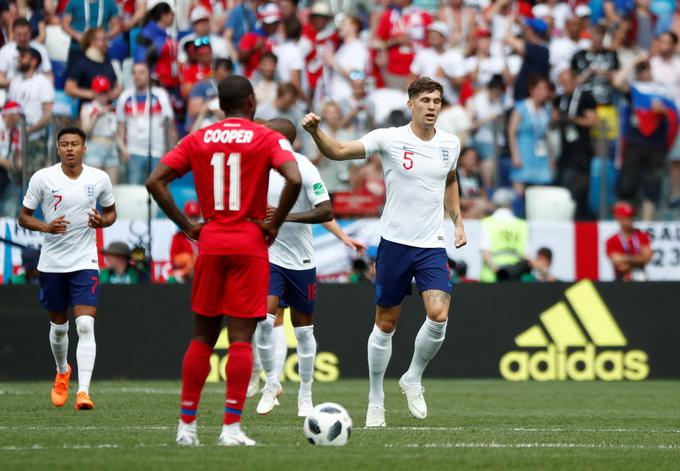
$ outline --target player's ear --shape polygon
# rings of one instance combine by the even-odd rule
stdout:
[[[408,109],[412,111],[414,106],[414,102],[410,99],[407,100],[407,105]]]

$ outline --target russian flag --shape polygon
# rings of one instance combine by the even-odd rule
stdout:
[[[665,118],[667,129],[667,140],[668,148],[672,147],[679,129],[680,123],[680,114],[666,87],[652,82],[635,82],[631,87],[632,111],[636,117],[641,134],[648,137],[658,130]],[[666,109],[665,114],[660,114],[652,110],[652,104],[655,100],[661,102]]]

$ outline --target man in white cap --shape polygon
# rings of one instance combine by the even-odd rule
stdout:
[[[450,104],[459,100],[457,90],[464,81],[466,73],[464,58],[456,49],[446,49],[446,44],[449,37],[449,29],[446,23],[439,21],[430,24],[427,28],[428,48],[422,49],[417,52],[410,67],[409,83],[420,77],[425,76],[438,80],[444,87],[444,97]]]
[[[241,38],[238,44],[238,58],[244,68],[244,75],[250,78],[258,66],[260,56],[265,52],[271,52],[274,46],[282,42],[283,37],[280,30],[281,18],[282,18],[280,9],[276,3],[270,2],[262,5],[258,8],[257,12],[260,28],[256,30],[245,33]]]
[[[211,15],[207,8],[201,5],[193,8],[190,15],[192,33],[185,36],[180,40],[178,48],[178,63],[185,64],[188,60],[186,49],[186,44],[192,42],[198,38],[209,37],[210,43],[213,59],[224,59],[229,58],[232,54],[231,44],[218,35],[212,34],[210,21]]]
[[[7,101],[2,108],[0,123],[0,215],[5,216],[13,216],[16,214],[17,196],[16,186],[11,177],[20,169],[20,136],[19,121],[22,114],[23,116],[23,110],[20,104],[14,101]]]

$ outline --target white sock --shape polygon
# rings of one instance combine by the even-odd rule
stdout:
[[[276,375],[276,363],[275,356],[274,339],[272,334],[275,318],[275,314],[267,314],[266,319],[258,323],[256,332],[258,333],[256,342],[260,361],[263,370],[265,371],[267,384],[278,384],[279,381]]]
[[[392,337],[395,332],[387,333],[380,330],[378,326],[374,324],[373,330],[370,335],[368,341],[368,356],[369,378],[370,389],[369,390],[369,405],[384,407],[384,401],[383,380],[392,352]]]
[[[55,360],[57,372],[61,374],[66,373],[68,369],[67,359],[69,342],[68,333],[69,325],[68,321],[64,324],[57,324],[50,322],[51,325],[49,335],[50,346]]]
[[[79,337],[77,349],[78,382],[79,382],[78,392],[85,392],[89,394],[89,388],[95,361],[96,353],[96,346],[94,330],[94,317],[87,315],[76,317],[76,322],[77,332]]]
[[[287,355],[287,342],[285,332],[285,327],[282,325],[273,328],[272,333],[274,341],[275,354],[276,376],[277,380],[281,380]]]
[[[446,332],[447,322],[437,322],[426,318],[416,337],[413,357],[409,368],[403,377],[404,381],[408,384],[420,384],[421,382],[423,373],[430,360],[434,357],[440,348],[444,341]]]
[[[313,325],[297,327],[294,330],[297,341],[298,369],[300,380],[299,394],[311,394],[311,390],[313,378],[315,360],[317,348],[317,344],[314,336]]]
[[[258,330],[261,323],[258,323],[255,331],[251,340],[252,351],[253,355],[253,364],[251,377],[258,375],[262,371],[262,366],[260,360],[257,346]]]

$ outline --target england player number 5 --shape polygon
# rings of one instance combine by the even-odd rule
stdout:
[[[410,170],[413,166],[413,160],[412,155],[413,157],[413,152],[411,151],[404,151],[403,160],[404,158],[403,166],[406,170]]]
[[[229,211],[240,211],[240,165],[241,153],[230,153],[226,163],[230,170],[229,181]],[[224,162],[225,153],[214,153],[211,160],[211,165],[213,169],[214,210],[224,210],[224,173],[225,169]]]

